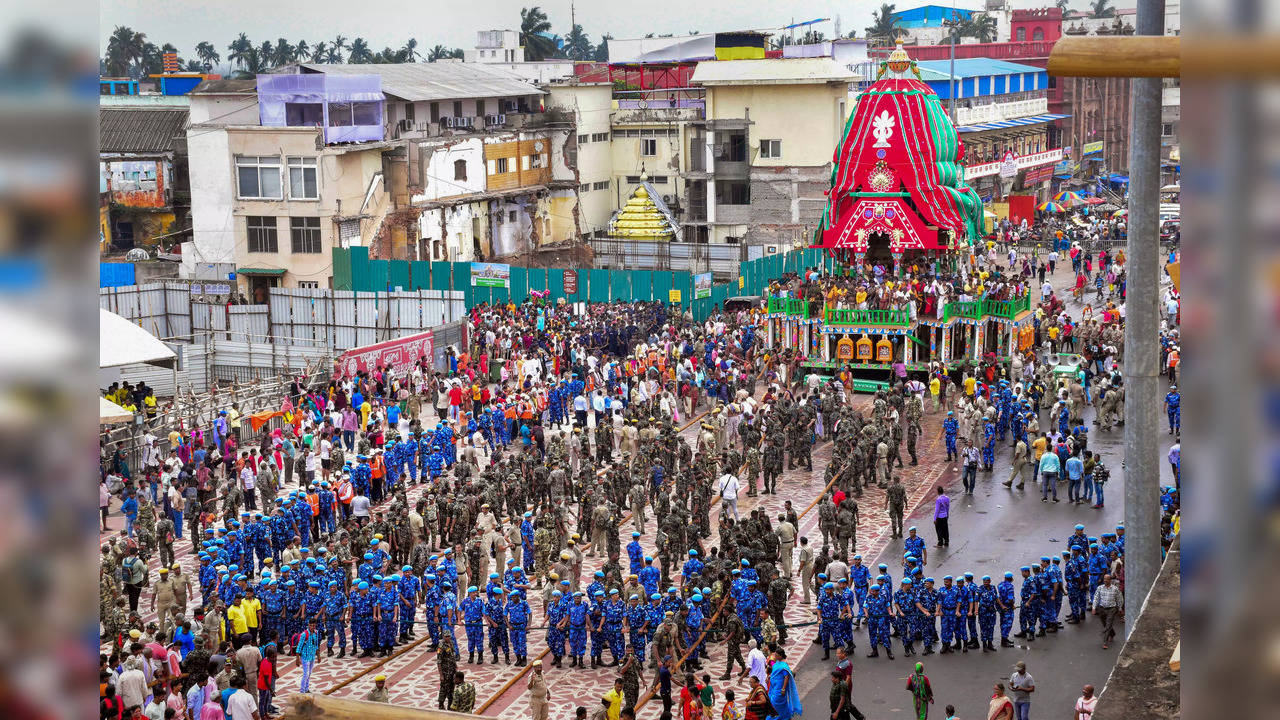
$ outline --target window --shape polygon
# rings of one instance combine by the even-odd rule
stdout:
[[[1173,123],[1162,123],[1162,129],[1161,134],[1165,137],[1169,137],[1174,135],[1174,128]]]
[[[1044,30],[1038,27],[1033,31],[1033,35],[1032,39],[1035,41],[1044,41]]]
[[[750,185],[746,182],[738,181],[736,182],[718,182],[716,185],[716,203],[719,205],[745,205],[750,204]]]
[[[455,117],[459,117],[463,115],[462,106],[462,101],[453,101],[453,114]]]
[[[517,210],[510,210],[508,213],[508,221],[512,223],[516,222],[517,216]]]
[[[544,160],[545,156],[542,154],[529,155],[529,163],[531,168],[536,169],[544,167]]]
[[[246,218],[247,224],[247,235],[248,253],[278,253],[277,226],[275,217],[263,216],[250,216]]]
[[[334,102],[329,104],[329,126],[334,127],[361,126],[373,126],[381,124],[381,102]]]
[[[317,174],[317,159],[313,157],[289,157],[287,161],[289,174],[289,187],[290,199],[318,199]]]
[[[476,115],[482,117],[486,114],[486,102],[483,98],[476,101]]]
[[[611,181],[608,180],[604,181],[599,181],[592,184],[592,190],[605,190],[609,189]]]
[[[507,173],[509,160],[508,158],[497,158],[495,162],[495,174],[500,174]]]
[[[237,172],[238,196],[245,199],[282,199],[280,156],[237,156],[235,159]]]
[[[583,193],[591,191],[591,183],[581,183],[578,188],[579,193]]]
[[[668,184],[669,180],[668,176],[650,176],[650,183],[657,185],[663,185]]]
[[[290,217],[291,229],[291,252],[296,253],[321,253],[321,242],[320,219],[316,217]]]
[[[411,122],[415,121],[415,108],[414,103],[405,103],[404,108],[404,114],[405,118]]]
[[[763,159],[775,159],[781,157],[781,141],[776,139],[764,139],[760,141],[760,152],[759,157]]]
[[[657,153],[657,143],[656,139],[641,139],[641,156],[655,156]]]
[[[319,289],[319,281],[298,281],[297,286],[300,289]]]
[[[323,114],[324,110],[323,103],[285,103],[286,126],[299,127],[309,127],[322,126],[324,122]]]
[[[467,181],[466,161],[461,159],[454,161],[454,181]]]
[[[592,142],[607,142],[609,139],[609,132],[603,132],[601,133],[594,133],[591,138]]]
[[[587,144],[590,140],[590,135],[588,134],[577,135],[577,140],[579,145]]]
[[[439,102],[432,102],[430,105],[430,121],[433,123],[438,123],[440,119],[440,106]]]
[[[1019,27],[1017,30],[1017,41],[1026,41],[1026,27]]]

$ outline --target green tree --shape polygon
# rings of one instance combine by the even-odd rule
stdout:
[[[1070,5],[1070,0],[1055,0],[1054,4],[1057,8],[1061,10],[1065,13],[1068,9],[1069,3]]]
[[[193,59],[186,61],[186,62],[183,68],[184,72],[195,73],[203,73],[207,72],[205,65],[200,61]]]
[[[612,35],[607,33],[601,36],[601,41],[594,49],[592,59],[596,62],[608,62],[608,41],[612,39]]]
[[[203,41],[196,45],[196,54],[203,66],[205,72],[210,72],[215,64],[220,61],[220,55],[211,42]]]
[[[242,69],[237,72],[236,76],[241,78],[252,77],[270,68],[269,63],[265,62],[261,54],[260,48],[251,45],[244,52],[242,57],[239,62]],[[263,45],[269,48],[270,42],[264,42]]]
[[[277,66],[289,64],[295,60],[295,56],[296,48],[284,38],[278,38],[272,54],[272,58]]]
[[[245,67],[249,50],[254,49],[253,43],[247,37],[243,32],[239,34],[238,38],[228,45],[229,54],[227,59],[238,67]]]
[[[315,63],[323,63],[328,62],[329,47],[327,41],[321,40],[315,46],[311,48],[310,58],[310,62]]]
[[[421,54],[417,51],[418,43],[417,39],[410,37],[405,43],[400,52],[404,62],[417,62],[422,58]]]
[[[547,15],[537,6],[521,9],[520,41],[524,49],[525,60],[533,61],[545,59],[556,56],[558,49],[554,41],[542,33],[550,33],[552,27]]]
[[[879,10],[873,13],[873,24],[865,29],[865,33],[868,39],[891,44],[895,42],[901,31],[898,19],[893,16],[896,8],[895,4],[883,3]]]
[[[128,76],[135,64],[142,62],[146,38],[145,34],[137,32],[126,26],[116,26],[108,40],[105,61],[106,68],[109,75],[117,77],[123,77]]]
[[[348,62],[354,64],[363,64],[372,63],[375,57],[364,38],[357,37],[351,41],[350,50],[347,59]]]
[[[294,47],[294,60],[300,62],[306,61],[310,58],[312,51],[310,44],[305,39],[301,39]]]
[[[995,42],[997,35],[997,22],[995,18],[986,13],[982,13],[973,15],[961,23],[958,31],[960,36],[974,37],[980,43],[990,43]]]
[[[263,41],[257,48],[259,61],[266,68],[271,68],[278,65],[275,55],[275,46],[269,41]]]
[[[592,58],[594,47],[580,24],[575,24],[565,39],[565,45],[564,50],[567,57],[576,61],[587,61]]]
[[[1089,17],[1097,19],[1115,17],[1116,11],[1112,4],[1112,0],[1091,0],[1090,6]]]
[[[327,57],[327,62],[332,63],[342,63],[344,60],[343,51],[349,48],[348,42],[346,38],[339,34],[331,41],[329,53]]]
[[[159,74],[163,72],[163,49],[152,43],[148,42],[143,44],[143,55],[139,69],[140,76],[144,76],[154,74]],[[173,48],[172,44],[165,44],[164,48]]]
[[[799,44],[815,44],[823,42],[825,39],[825,35],[820,31],[813,29],[809,29],[800,39]]]

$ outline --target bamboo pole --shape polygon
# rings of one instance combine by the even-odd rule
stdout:
[[[1048,74],[1056,76],[1081,77],[1180,77],[1182,61],[1180,38],[1175,36],[1096,36],[1082,37],[1064,36],[1055,43],[1049,57]],[[1269,53],[1280,59],[1280,53],[1273,48]]]

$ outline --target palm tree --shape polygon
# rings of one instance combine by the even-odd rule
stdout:
[[[402,62],[418,62],[422,55],[417,51],[418,41],[411,37],[405,43],[399,52],[403,58]]]
[[[243,32],[239,34],[238,38],[228,45],[229,54],[227,59],[234,64],[243,67],[246,63],[247,56],[250,49],[254,47],[251,41],[247,37]]]
[[[1054,4],[1057,8],[1065,13],[1067,10],[1071,0],[1055,0]]]
[[[525,59],[529,61],[542,60],[555,55],[557,50],[554,41],[542,33],[549,33],[552,26],[545,12],[541,10],[538,5],[531,8],[522,8],[521,14],[520,40],[525,52]]]
[[[194,59],[186,61],[184,68],[183,67],[184,72],[193,73],[203,73],[208,72],[204,64],[200,61]]]
[[[310,49],[310,62],[315,63],[325,63],[328,55],[329,49],[327,41],[319,41],[314,47]]]
[[[343,51],[349,47],[347,39],[343,36],[338,34],[331,43],[330,54],[326,62],[333,63],[343,63]]]
[[[895,41],[900,33],[899,22],[897,18],[893,16],[896,8],[895,4],[883,3],[879,10],[873,13],[873,25],[864,29],[867,38],[891,44]]]
[[[220,60],[220,56],[215,47],[210,43],[206,41],[202,41],[196,45],[196,53],[206,72],[210,72],[215,64]]]
[[[574,24],[571,30],[565,38],[565,53],[568,58],[578,61],[585,61],[590,59],[594,48],[585,32],[580,24]]]
[[[352,40],[350,47],[350,52],[347,58],[348,62],[354,64],[364,64],[373,62],[374,56],[367,43],[363,38],[358,37]]]
[[[1115,9],[1112,5],[1110,0],[1092,0],[1090,4],[1089,18],[1110,18],[1115,17]]]
[[[240,78],[251,77],[263,72],[269,68],[269,64],[263,59],[260,48],[251,45],[244,53],[240,62],[242,69],[235,74]],[[269,46],[269,43],[264,42],[263,46]]]
[[[801,44],[817,44],[822,42],[825,40],[825,36],[823,32],[813,29],[809,29],[802,37],[799,42]]]
[[[145,34],[136,32],[126,26],[116,26],[108,40],[105,61],[109,74],[118,77],[127,76],[134,64],[140,62],[143,58],[143,50],[146,42]]]
[[[997,36],[997,20],[986,13],[980,13],[972,16],[959,25],[958,36],[967,36],[975,38],[980,43],[989,43],[994,42]]]
[[[308,60],[311,54],[311,46],[305,39],[301,39],[294,47],[294,61],[304,61]]]
[[[296,48],[284,38],[278,38],[273,54],[273,58],[276,65],[284,65],[293,62],[295,59]]]
[[[141,75],[159,74],[163,72],[163,52],[161,48],[152,43],[148,42],[143,44],[143,54],[139,69]],[[164,48],[172,48],[176,51],[171,44],[166,44]]]
[[[275,48],[270,41],[264,41],[257,47],[259,60],[263,66],[268,68],[275,67],[278,63],[275,54]]]
[[[608,41],[614,38],[610,34],[607,33],[602,35],[600,43],[595,47],[594,54],[592,59],[597,62],[608,62]]]

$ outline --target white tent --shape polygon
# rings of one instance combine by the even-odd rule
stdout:
[[[166,367],[173,367],[176,362],[176,354],[169,347],[142,328],[122,317],[105,309],[100,309],[100,369],[138,363],[146,363]]]
[[[100,425],[104,425],[128,422],[132,420],[134,416],[130,411],[111,401],[100,396]]]

